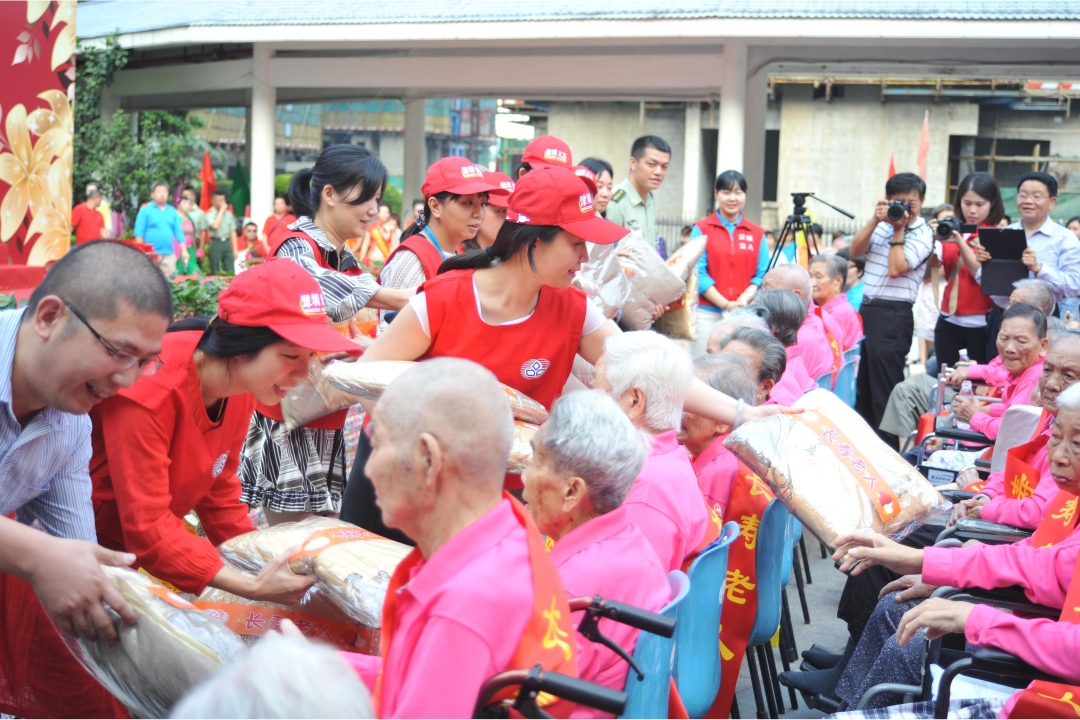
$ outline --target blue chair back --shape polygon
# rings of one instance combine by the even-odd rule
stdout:
[[[739,536],[739,525],[729,521],[723,528],[719,539],[703,550],[689,568],[690,591],[680,610],[675,639],[675,680],[681,699],[691,719],[704,717],[714,701],[719,689],[721,676],[718,641],[721,618],[721,602],[726,578],[729,545]]]
[[[818,387],[823,389],[830,390],[832,389],[832,382],[833,376],[831,372],[829,372],[817,378],[816,383]]]
[[[781,610],[781,594],[783,569],[785,554],[790,555],[792,546],[788,524],[789,512],[778,500],[774,499],[765,508],[757,536],[756,555],[757,612],[747,647],[760,645],[770,640],[779,626]]]
[[[638,636],[633,657],[646,675],[642,681],[631,668],[628,672],[625,690],[629,698],[622,718],[667,718],[675,638],[665,638],[642,630]],[[673,600],[659,613],[677,620],[680,607],[690,591],[690,579],[679,569],[668,574]]]
[[[847,359],[838,371],[835,385],[834,392],[842,401],[850,407],[854,408],[856,399],[856,395],[857,373],[856,372],[857,364],[854,359]]]
[[[782,562],[781,581],[781,587],[785,587],[788,585],[793,567],[794,553],[794,525],[797,521],[789,514],[785,529],[788,539],[785,549]]]
[[[855,362],[853,361],[861,355],[861,345],[864,338],[860,337],[853,346],[843,353],[844,354],[845,362]]]

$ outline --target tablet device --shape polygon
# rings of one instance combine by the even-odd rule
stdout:
[[[1024,251],[1027,247],[1026,234],[1022,229],[996,228],[980,228],[979,233],[979,242],[990,254],[992,259],[982,265],[981,282],[981,291],[984,296],[1010,296],[1014,288],[1015,281],[1029,277],[1029,271],[1021,259]]]

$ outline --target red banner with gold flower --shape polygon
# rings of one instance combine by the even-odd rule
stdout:
[[[70,247],[72,195],[74,66],[76,0],[17,0],[0,3],[0,69],[4,82],[0,84],[0,264],[46,265],[64,255]]]

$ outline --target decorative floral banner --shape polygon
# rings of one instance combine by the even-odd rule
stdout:
[[[76,0],[26,0],[0,3],[0,72],[5,80],[0,86],[0,264],[44,265],[64,255],[70,247],[72,197],[74,66]]]

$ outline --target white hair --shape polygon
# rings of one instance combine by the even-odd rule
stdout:
[[[186,694],[170,713],[172,718],[375,718],[369,691],[349,664],[328,644],[272,633],[257,642],[250,652],[244,653]]]
[[[630,421],[612,398],[597,391],[580,391],[564,395],[554,402],[549,419],[543,424],[539,437],[539,446],[551,459],[554,472],[580,477],[585,482],[590,502],[598,514],[604,514],[621,506],[641,468],[647,455],[648,440]]]
[[[1059,410],[1067,410],[1076,412],[1080,412],[1080,383],[1074,383],[1058,395],[1056,400]]]
[[[652,331],[639,331],[614,335],[605,340],[606,374],[613,397],[617,399],[634,388],[644,392],[646,400],[643,422],[649,430],[663,432],[680,427],[684,402],[693,380],[693,367],[689,355],[667,338]]]
[[[714,340],[718,343],[728,336],[736,329],[742,327],[749,327],[771,333],[768,322],[762,317],[754,312],[742,309],[738,309],[724,314],[723,318],[714,325],[709,337],[710,345]]]

